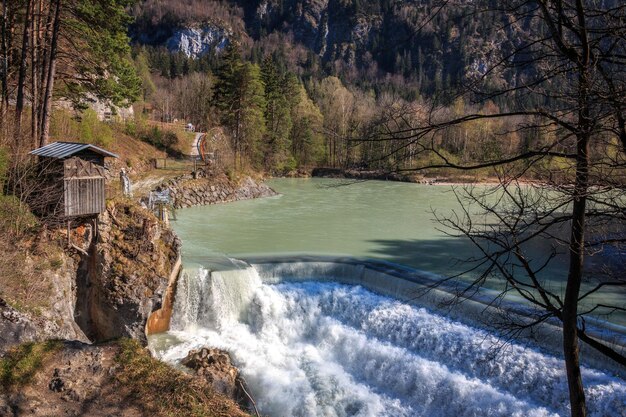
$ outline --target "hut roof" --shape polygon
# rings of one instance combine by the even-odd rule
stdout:
[[[29,152],[31,154],[43,157],[62,159],[69,157],[84,150],[89,150],[105,157],[112,157],[117,158],[117,155],[94,145],[90,144],[71,142],[55,142]]]

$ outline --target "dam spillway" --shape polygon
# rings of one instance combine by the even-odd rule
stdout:
[[[436,303],[420,297],[412,300],[410,284],[423,285],[429,275],[383,263],[369,263],[351,259],[308,258],[250,258],[245,262],[234,259],[232,269],[211,272],[202,266],[187,267],[180,280],[170,332],[152,337],[151,347],[162,359],[176,364],[190,349],[208,345],[228,350],[253,391],[262,413],[273,416],[567,416],[567,386],[562,360],[536,345],[523,341],[507,344],[496,334],[480,327],[476,321],[479,302],[474,306],[460,305],[456,320],[436,312]],[[626,408],[626,381],[608,372],[586,367],[583,371],[591,416],[621,416]]]
[[[568,416],[567,389],[558,323],[547,322],[508,345],[508,336],[493,327],[499,309],[487,308],[498,293],[498,287],[483,288],[468,301],[451,307],[445,303],[462,283],[449,282],[423,294],[423,289],[443,276],[457,275],[468,267],[458,262],[474,255],[469,242],[444,236],[433,225],[431,207],[449,211],[455,198],[446,188],[406,184],[371,182],[342,187],[329,180],[275,180],[270,184],[283,195],[266,199],[182,210],[174,227],[182,240],[184,271],[179,280],[170,332],[150,336],[150,347],[157,356],[175,365],[191,349],[209,345],[227,350],[246,379],[263,415],[275,417],[310,416]],[[626,417],[626,370],[583,348],[583,376],[591,417]],[[626,315],[614,314],[609,322],[599,317],[587,317],[588,331],[623,350]],[[542,272],[541,280],[561,292],[566,261],[562,256]],[[501,301],[500,308],[523,320],[529,308],[511,297]],[[597,299],[624,302],[624,291],[599,291]],[[549,242],[537,242],[530,254],[537,259],[550,250]]]

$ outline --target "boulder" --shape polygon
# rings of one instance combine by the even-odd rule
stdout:
[[[186,367],[194,371],[197,376],[203,378],[212,386],[214,390],[232,399],[244,408],[248,408],[250,404],[250,400],[245,390],[243,378],[241,377],[238,369],[231,363],[231,359],[228,352],[215,348],[204,347],[197,350],[191,350],[181,362]]]

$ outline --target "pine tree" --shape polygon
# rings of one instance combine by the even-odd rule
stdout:
[[[274,168],[280,171],[284,170],[284,162],[291,158],[289,142],[289,135],[292,125],[289,98],[294,95],[292,78],[287,75],[281,75],[277,69],[273,58],[269,56],[264,59],[261,71],[261,76],[265,86],[265,92],[266,108],[265,112],[266,126],[266,139],[264,145],[264,161],[266,168]]]
[[[243,67],[241,73],[239,90],[240,96],[240,124],[239,155],[246,155],[254,164],[256,168],[260,168],[263,158],[263,152],[262,139],[266,129],[265,124],[264,112],[266,106],[264,85],[261,77],[259,65],[247,63]],[[240,159],[240,166],[243,164]]]
[[[263,159],[261,140],[265,132],[265,90],[258,66],[250,63],[243,64],[238,46],[233,44],[227,48],[217,73],[217,82],[215,87],[214,102],[216,107],[220,110],[222,123],[230,130],[232,147],[235,157],[235,168],[243,166],[245,156],[258,166]]]

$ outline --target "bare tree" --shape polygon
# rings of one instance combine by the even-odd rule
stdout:
[[[498,30],[514,41],[512,45],[501,44],[494,60],[478,78],[469,80],[463,92],[466,101],[477,105],[496,99],[507,107],[455,115],[448,112],[450,102],[432,104],[422,115],[389,114],[372,129],[372,135],[358,142],[379,144],[385,151],[379,153],[378,160],[395,158],[398,171],[419,171],[436,168],[452,168],[464,171],[494,169],[500,180],[499,190],[488,196],[476,187],[458,195],[465,206],[461,214],[439,220],[476,244],[483,255],[476,260],[483,271],[462,293],[466,294],[495,276],[505,281],[504,293],[513,291],[538,309],[534,322],[519,324],[524,327],[555,318],[561,323],[572,416],[586,416],[585,397],[580,369],[579,340],[621,364],[626,364],[625,354],[604,341],[593,337],[585,329],[590,314],[626,311],[624,301],[586,303],[594,294],[607,288],[626,288],[624,277],[607,271],[592,278],[585,271],[585,257],[610,249],[623,254],[626,241],[626,211],[624,205],[626,182],[626,5],[616,1],[517,0],[506,2],[482,2],[473,13],[491,13]],[[524,146],[508,147],[509,152],[484,152],[482,157],[469,162],[460,162],[441,147],[441,137],[451,129],[464,128],[471,123],[502,121],[493,133],[499,144],[521,136],[528,138]],[[568,258],[565,292],[550,287],[540,274],[556,256],[560,245]],[[549,239],[555,248],[540,261],[530,259],[526,248],[538,239]],[[522,186],[517,181],[530,177],[540,180],[543,187]],[[415,162],[410,167],[402,163],[409,155]],[[477,213],[487,214],[485,222],[477,220]]]

